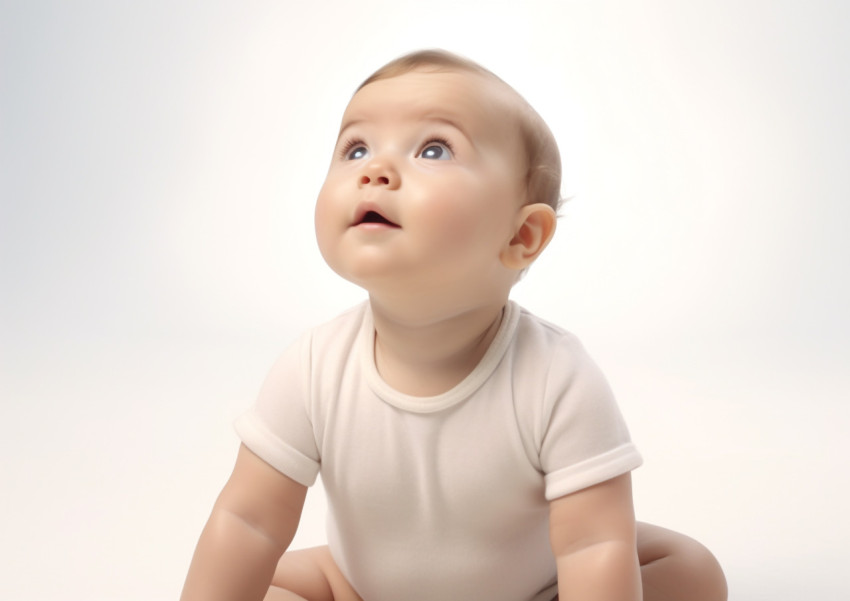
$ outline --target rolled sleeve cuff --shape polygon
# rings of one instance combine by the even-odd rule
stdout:
[[[252,411],[248,411],[234,421],[234,428],[245,446],[267,463],[283,474],[305,486],[311,486],[315,483],[320,467],[319,462],[305,455],[276,437],[272,432],[268,430]]]
[[[642,465],[642,457],[633,443],[627,443],[605,453],[582,462],[545,475],[545,494],[547,502],[608,480],[628,472]]]

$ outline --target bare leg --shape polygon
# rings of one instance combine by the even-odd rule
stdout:
[[[292,592],[272,585],[264,598],[264,601],[306,601],[304,598]]]
[[[641,571],[644,601],[727,601],[727,588],[725,577],[719,564],[709,550],[696,541],[679,533],[639,521],[637,525],[637,550]],[[326,546],[285,553],[278,564],[266,601],[362,601],[339,570]]]
[[[272,585],[264,601],[362,601],[338,568],[327,547],[323,546],[302,550],[286,552],[279,562],[272,581]]]
[[[679,533],[646,523],[639,522],[637,526],[637,547],[643,585],[643,601],[726,601],[728,596],[726,579],[718,562],[711,552],[700,543]]]

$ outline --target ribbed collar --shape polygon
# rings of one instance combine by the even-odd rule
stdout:
[[[520,308],[512,301],[507,302],[499,328],[488,349],[473,371],[463,380],[450,390],[436,396],[422,397],[408,395],[398,392],[387,384],[379,374],[375,362],[374,349],[375,331],[371,309],[367,301],[358,341],[362,364],[367,383],[375,394],[384,401],[398,409],[418,413],[431,413],[445,410],[469,398],[492,374],[503,357],[513,337],[521,312]]]

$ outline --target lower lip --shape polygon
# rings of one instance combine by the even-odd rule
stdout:
[[[359,230],[370,231],[378,231],[393,230],[400,229],[399,226],[382,223],[373,223],[362,223],[355,226],[355,228]]]

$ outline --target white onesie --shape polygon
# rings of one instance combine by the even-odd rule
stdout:
[[[254,406],[237,420],[236,429],[245,445],[273,467],[306,486],[312,485],[320,471],[329,502],[328,531],[330,550],[343,573],[365,601],[445,601],[460,600],[519,601],[554,597],[557,572],[548,536],[548,501],[636,469],[641,461],[605,379],[574,336],[528,313],[513,302],[507,304],[497,336],[475,370],[456,387],[438,396],[424,398],[399,394],[381,379],[374,362],[374,329],[368,302],[307,333],[283,354],[271,371]]]

